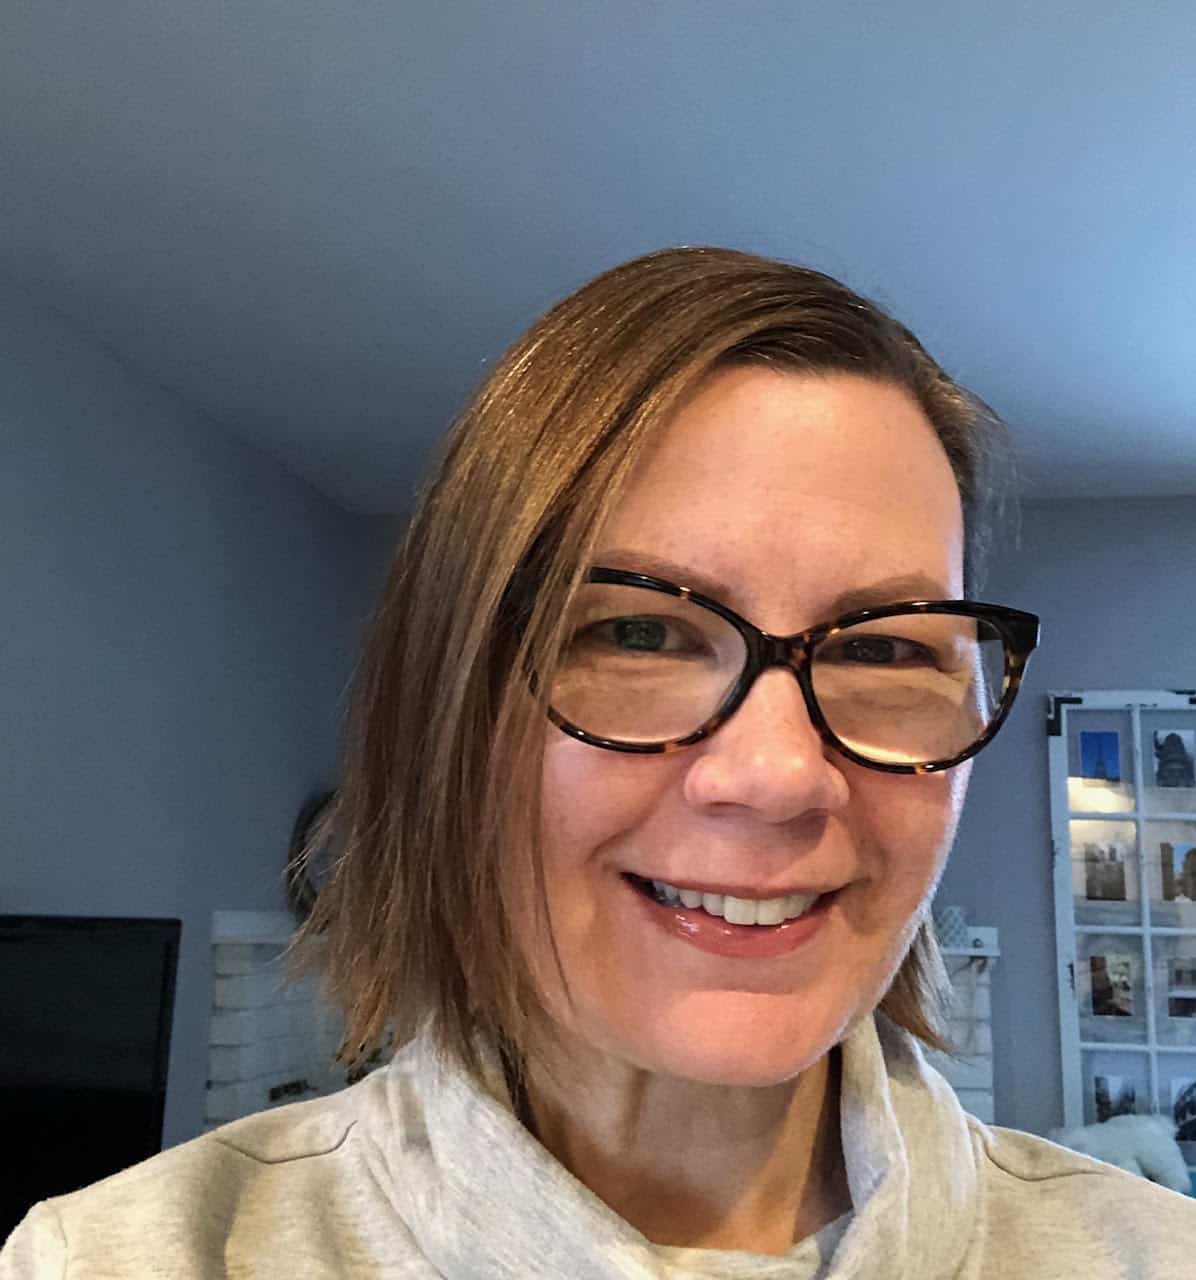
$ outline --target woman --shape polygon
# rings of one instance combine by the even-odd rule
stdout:
[[[457,424],[398,552],[359,672],[338,804],[317,844],[336,828],[347,849],[302,934],[298,969],[322,968],[359,1062],[391,1025],[401,1046],[390,1065],[337,1095],[246,1118],[78,1193],[38,1205],[8,1244],[0,1277],[98,1272],[140,1275],[1002,1277],[1180,1275],[1196,1225],[1187,1199],[1045,1142],[967,1117],[918,1044],[950,1052],[943,1026],[950,994],[927,914],[958,824],[972,762],[1007,717],[1039,631],[1034,615],[973,600],[1010,474],[1002,425],[879,309],[822,274],[722,249],[676,249],[649,255],[602,275],[556,307],[509,350]]]

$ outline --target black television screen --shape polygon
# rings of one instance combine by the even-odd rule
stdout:
[[[160,1151],[181,921],[174,919],[145,919],[0,915],[0,1131],[5,1138],[7,1176],[0,1182],[0,1241],[4,1240],[35,1202],[88,1185]]]

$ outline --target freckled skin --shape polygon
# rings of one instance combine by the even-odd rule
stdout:
[[[850,1207],[838,1134],[837,1055],[829,1052],[880,1001],[915,935],[919,910],[937,886],[959,819],[972,762],[932,776],[896,775],[865,769],[824,748],[790,673],[775,668],[759,678],[739,711],[708,740],[672,754],[633,755],[595,749],[548,726],[543,774],[543,828],[550,916],[580,1015],[574,1021],[555,986],[546,946],[532,947],[533,964],[577,1059],[571,1070],[578,1086],[562,1099],[533,1071],[532,1106],[540,1139],[580,1180],[653,1241],[778,1253]],[[923,571],[942,582],[947,596],[962,596],[963,527],[959,496],[947,458],[917,403],[899,388],[847,375],[809,376],[739,367],[712,374],[665,426],[601,534],[595,564],[605,547],[638,548],[681,562],[730,585],[724,601],[772,634],[789,634],[829,618],[829,602],[843,590],[896,575]],[[622,869],[665,871],[682,880],[849,883],[820,939],[790,957],[748,962],[711,956],[645,927],[618,878]]]

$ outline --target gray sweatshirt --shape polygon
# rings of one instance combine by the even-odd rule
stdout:
[[[752,1252],[655,1246],[606,1206],[536,1142],[515,1118],[499,1058],[488,1054],[486,1090],[439,1063],[422,1034],[403,1047],[390,1064],[338,1094],[253,1115],[173,1148],[80,1191],[37,1203],[0,1250],[0,1280],[127,1277],[196,1280],[227,1276],[269,1280],[465,1277],[572,1280],[741,1277],[763,1280],[1089,1280],[1196,1277],[1196,1200],[1028,1134],[984,1124],[962,1110],[950,1086],[926,1061],[917,1042],[879,1013],[861,1022],[842,1044],[841,1132],[853,1209],[781,1257]]]

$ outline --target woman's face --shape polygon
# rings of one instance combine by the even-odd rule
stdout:
[[[638,755],[593,748],[548,725],[543,772],[543,833],[550,918],[579,1014],[574,1019],[556,989],[549,948],[538,947],[532,962],[568,1044],[642,1069],[714,1084],[777,1084],[812,1065],[880,1002],[915,936],[919,908],[934,890],[955,833],[971,763],[929,776],[888,774],[856,765],[822,745],[791,672],[774,667],[761,675],[736,713],[710,738],[672,754]],[[903,389],[848,375],[808,376],[740,366],[716,371],[674,416],[639,466],[625,495],[601,533],[594,563],[651,572],[684,583],[687,569],[723,585],[714,596],[771,634],[788,635],[837,616],[836,596],[886,579],[922,574],[929,583],[894,590],[891,600],[962,596],[962,509],[950,464],[922,411]],[[621,874],[627,871],[674,884],[845,885],[816,938],[790,955],[770,959],[733,959],[706,953],[652,925]],[[660,571],[661,559],[681,565],[674,574]]]

